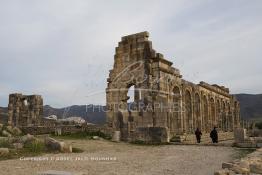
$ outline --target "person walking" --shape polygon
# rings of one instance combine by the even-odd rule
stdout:
[[[218,143],[218,134],[215,126],[214,129],[210,132],[210,136],[212,140],[213,143]]]
[[[196,136],[197,143],[200,143],[201,141],[202,132],[201,132],[199,128],[197,128],[195,132],[195,136]]]

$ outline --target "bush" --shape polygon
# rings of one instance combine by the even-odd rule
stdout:
[[[5,148],[10,148],[11,146],[11,144],[8,139],[1,139],[0,142],[0,147]]]
[[[259,129],[262,129],[262,122],[259,122],[254,125]]]

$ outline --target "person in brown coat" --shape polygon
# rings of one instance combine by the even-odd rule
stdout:
[[[202,133],[199,128],[197,128],[195,132],[196,137],[197,141],[198,144],[199,142],[200,144],[201,140]]]

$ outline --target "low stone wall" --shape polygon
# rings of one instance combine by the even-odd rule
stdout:
[[[134,141],[142,141],[148,143],[164,143],[169,142],[169,135],[168,128],[164,127],[140,127],[136,128],[136,129],[132,139]]]
[[[82,132],[97,132],[99,131],[105,134],[112,136],[112,131],[108,128],[106,126],[94,125],[77,126],[75,125],[63,125],[59,126],[39,126],[23,127],[21,128],[24,133],[26,133],[34,135],[38,135],[47,134],[56,133],[59,131],[60,134],[64,134]]]

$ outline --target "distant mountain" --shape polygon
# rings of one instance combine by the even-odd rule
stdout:
[[[44,116],[55,115],[59,118],[65,118],[69,117],[74,116],[82,117],[83,118],[88,122],[96,124],[105,124],[106,122],[105,106],[83,105],[75,105],[63,108],[54,108],[48,105],[44,105]],[[254,120],[262,120],[262,94],[253,95],[251,94],[235,94],[236,98],[239,100],[241,109],[241,116],[243,119]],[[6,107],[0,107],[0,123],[6,122],[8,117],[7,113],[8,111]]]
[[[75,105],[63,108],[54,108],[48,105],[45,105],[44,108],[44,116],[55,115],[59,118],[67,118],[73,116],[81,117],[85,119],[88,122],[96,124],[105,124],[106,120],[105,108],[104,106],[86,105]]]
[[[262,120],[262,94],[255,94],[257,95],[249,94],[235,94],[236,97],[240,103],[241,117],[244,119],[258,120]]]

